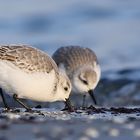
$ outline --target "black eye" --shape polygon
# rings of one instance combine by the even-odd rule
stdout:
[[[68,88],[66,87],[63,89],[66,91],[68,91]]]
[[[88,85],[88,82],[86,80],[82,80],[83,83],[87,85]]]

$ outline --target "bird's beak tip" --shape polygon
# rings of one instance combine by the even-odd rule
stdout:
[[[72,106],[70,101],[69,98],[65,98],[65,103],[68,108],[68,109],[70,112],[74,112],[74,110],[73,106]]]
[[[88,92],[92,99],[95,104],[96,106],[97,104],[97,103],[93,93],[93,90],[89,90]]]

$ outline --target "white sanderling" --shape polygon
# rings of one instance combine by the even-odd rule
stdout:
[[[83,48],[79,46],[65,46],[67,47],[62,47],[57,50],[56,51],[53,55],[52,57],[55,61],[59,68],[60,69],[66,73],[70,79],[72,84],[72,91],[75,93],[80,93],[84,95],[87,95],[83,93],[89,93],[89,94],[95,103],[96,105],[96,101],[94,96],[93,91],[97,85],[99,81],[101,72],[100,69],[100,67],[97,58],[95,54],[91,49],[87,48]]]
[[[0,47],[0,86],[4,91],[10,95],[12,95],[14,99],[28,110],[30,110],[30,108],[21,102],[20,98],[29,99],[36,101],[47,102],[61,101],[65,101],[68,105],[69,104],[67,99],[69,98],[69,95],[71,91],[71,84],[69,78],[64,74],[60,72],[56,64],[52,58],[50,57],[44,52],[35,48],[25,45],[5,45],[1,46]],[[3,93],[1,91],[1,95],[5,105],[8,109],[8,105],[6,103]]]

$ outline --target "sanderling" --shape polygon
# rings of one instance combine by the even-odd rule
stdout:
[[[79,46],[65,46],[67,47],[62,47],[57,50],[53,55],[52,57],[55,61],[59,68],[60,69],[66,73],[70,79],[72,84],[72,91],[75,93],[79,93],[83,94],[85,98],[85,95],[87,95],[82,93],[89,93],[89,94],[96,105],[96,101],[94,96],[93,91],[97,85],[99,81],[101,72],[100,69],[100,67],[97,58],[95,54],[91,49],[87,48],[83,48]]]
[[[68,102],[69,95],[71,91],[71,84],[69,78],[64,74],[60,72],[56,64],[52,58],[50,57],[44,52],[35,48],[25,45],[6,45],[4,46],[0,46],[0,86],[4,91],[10,95],[12,95],[15,100],[28,110],[30,110],[30,108],[21,102],[20,98],[26,99],[30,99],[36,101],[46,102],[61,101],[65,101],[69,106],[69,100]],[[1,96],[3,100],[4,104],[6,108],[9,108],[7,104],[6,103],[3,93],[1,91]]]

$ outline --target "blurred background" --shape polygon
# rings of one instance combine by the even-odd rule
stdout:
[[[91,0],[72,0],[68,1],[64,0],[59,1],[53,0],[25,0],[21,1],[17,0],[0,0],[0,44],[28,44],[41,49],[45,51],[51,55],[56,49],[62,46],[69,45],[79,45],[84,47],[88,47],[94,50],[96,53],[102,68],[102,77],[99,85],[96,91],[99,105],[107,104],[106,105],[140,105],[140,81],[140,74],[139,70],[140,66],[140,19],[140,1],[138,0]],[[113,97],[113,101],[109,99]]]
[[[115,69],[123,69],[127,67],[136,67],[140,66],[139,60],[140,58],[139,51],[140,53],[140,0],[105,0],[107,1],[101,0],[73,0],[69,1],[63,0],[59,1],[53,0],[29,0],[20,1],[18,0],[0,0],[0,44],[30,44],[34,46],[42,49],[46,51],[51,55],[58,47],[68,45],[79,45],[92,48],[96,52],[102,66],[102,70]]]

